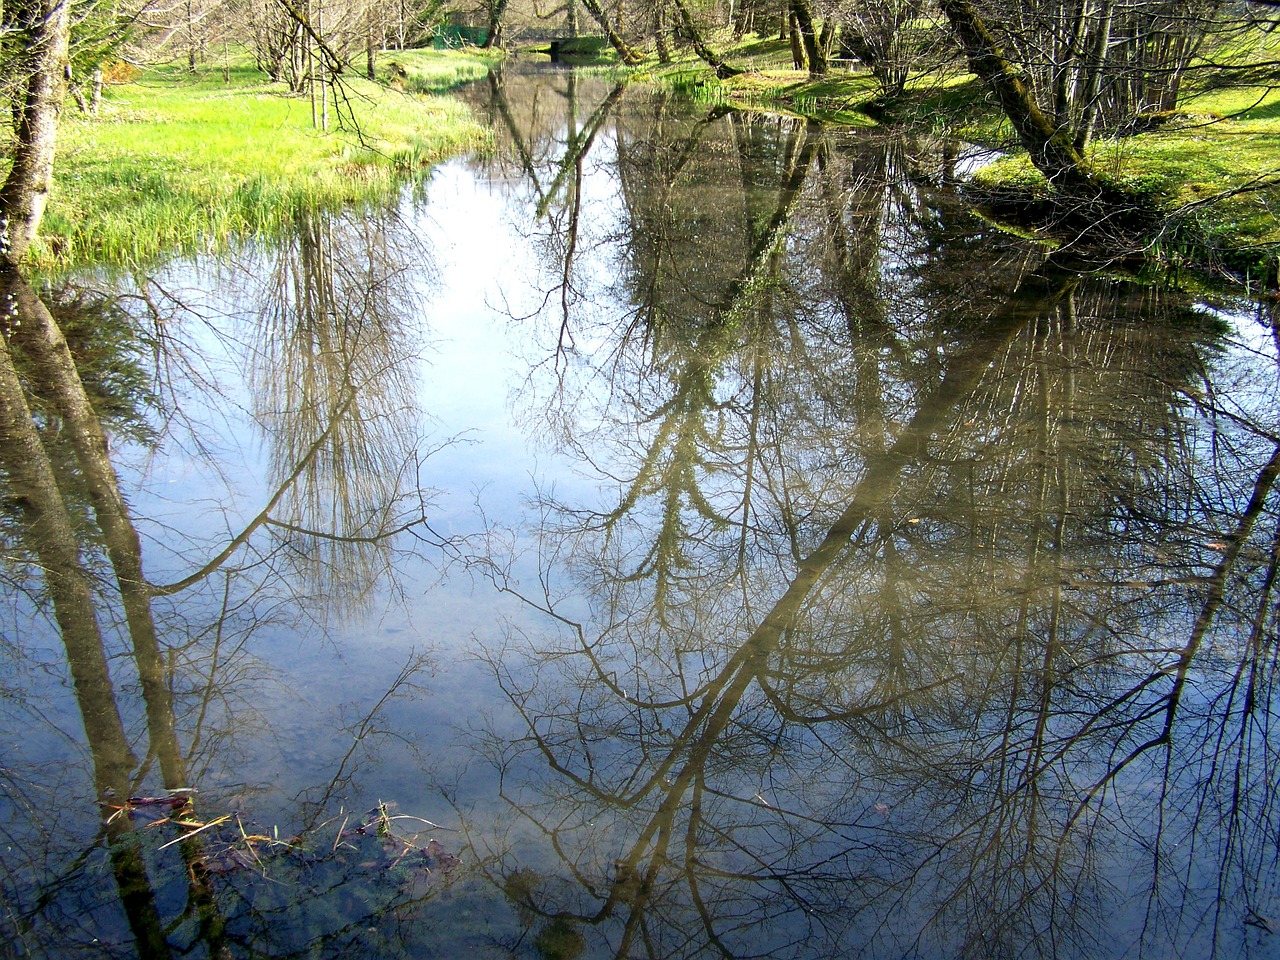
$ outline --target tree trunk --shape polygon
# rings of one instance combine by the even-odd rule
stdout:
[[[789,11],[784,20],[784,28],[789,39],[794,69],[799,70],[804,68],[806,64],[804,49],[794,12]]]
[[[790,9],[802,40],[810,74],[815,77],[824,75],[828,68],[826,53],[816,33],[812,10],[807,0],[790,0]]]
[[[503,21],[509,0],[491,0],[489,11],[490,15],[488,32],[481,47],[485,49],[501,48],[503,43],[502,32]]]
[[[741,71],[726,64],[714,49],[707,44],[692,17],[686,5],[684,0],[673,0],[684,26],[690,37],[692,45],[699,58],[711,66],[719,79],[725,79],[740,74]]]
[[[630,46],[610,21],[601,6],[598,0],[582,0],[584,7],[605,33],[611,44],[618,53],[624,64],[631,65],[636,65],[643,61],[643,55]]]
[[[1078,108],[1078,94],[1081,75],[1081,53],[1086,42],[1091,0],[1078,0],[1078,6],[1070,38],[1064,45],[1056,87],[1055,117],[1058,127],[1065,129],[1070,128],[1074,115]]]
[[[1114,4],[1111,0],[1106,0],[1088,59],[1087,66],[1088,73],[1083,98],[1083,111],[1074,144],[1076,150],[1081,152],[1085,150],[1092,136],[1099,112],[1103,81],[1107,64]]]
[[[1018,68],[1005,57],[986,24],[966,0],[940,0],[940,6],[955,31],[973,72],[991,87],[1034,164],[1054,186],[1072,193],[1099,193],[1099,186],[1081,152],[1076,148],[1067,132],[1059,129],[1045,116],[1022,79]]]
[[[664,0],[658,0],[654,8],[654,25],[655,43],[660,63],[666,64],[671,62],[672,57],[669,39],[669,29],[667,19],[667,8]]]
[[[66,88],[70,3],[66,0],[44,0],[33,7],[33,22],[25,25],[30,38],[23,66],[25,75],[17,78],[20,86],[14,102],[15,123],[12,165],[0,192],[0,214],[4,219],[2,244],[14,261],[19,263],[36,234],[46,206],[51,185],[56,142],[56,129]]]

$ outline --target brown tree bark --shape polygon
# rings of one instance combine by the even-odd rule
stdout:
[[[786,39],[789,39],[793,65],[796,70],[804,69],[806,62],[803,44],[794,13],[789,10],[784,18],[784,29],[786,33]]]

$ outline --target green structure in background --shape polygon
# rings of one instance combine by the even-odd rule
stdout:
[[[435,32],[432,46],[436,49],[454,49],[466,46],[482,46],[488,38],[488,32],[486,28],[455,25],[441,25]]]

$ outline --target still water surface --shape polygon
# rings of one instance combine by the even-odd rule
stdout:
[[[80,347],[142,551],[159,659],[149,661],[97,525],[56,416],[42,430],[78,532],[111,687],[73,689],[68,661],[84,651],[56,629],[28,530],[6,507],[0,774],[0,957],[1280,957],[1280,747],[1275,722],[1280,353],[1270,306],[1070,269],[1046,250],[989,229],[956,199],[952,177],[965,158],[943,144],[689,104],[640,85],[556,73],[492,78],[463,93],[496,132],[493,155],[448,163],[386,210],[298,216],[289,236],[218,259],[184,260],[114,285],[115,304],[67,290],[59,314],[117,326],[112,344]]]

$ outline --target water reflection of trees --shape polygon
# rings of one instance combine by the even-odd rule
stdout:
[[[416,261],[415,252],[391,215],[347,218],[300,210],[294,230],[270,252],[274,261],[259,300],[263,304],[251,368],[257,417],[272,440],[272,476],[277,486],[287,483],[288,492],[267,523],[285,547],[285,561],[316,593],[343,604],[359,600],[391,566],[389,530],[425,524],[425,509],[418,477],[420,434],[410,360],[416,355],[415,325],[421,309],[405,266]]]
[[[613,955],[824,955],[1114,955],[1174,949],[1233,956],[1268,929],[1276,754],[1268,742],[1275,657],[1269,624],[1276,555],[1274,357],[1235,348],[1225,363],[1222,322],[1173,291],[1059,273],[1038,253],[962,225],[919,151],[871,137],[855,149],[800,121],[713,117],[672,131],[640,126],[634,110],[617,122],[613,162],[625,187],[625,239],[603,253],[634,308],[630,323],[572,331],[597,345],[554,379],[536,407],[561,420],[599,425],[573,442],[617,496],[603,505],[545,499],[539,540],[544,573],[536,593],[494,576],[549,617],[547,633],[494,651],[493,670],[524,722],[521,738],[488,741],[509,803],[551,852],[551,859],[509,853],[494,878],[546,941]],[[741,179],[710,176],[741,156]],[[769,165],[747,162],[758,141]]]
[[[0,360],[0,438],[10,582],[23,588],[7,593],[5,737],[25,729],[26,744],[7,755],[0,773],[6,816],[3,884],[5,939],[19,955],[62,955],[92,943],[107,954],[149,957],[284,954],[379,957],[415,935],[440,880],[420,881],[414,870],[426,858],[402,849],[394,863],[383,849],[392,837],[382,820],[356,835],[329,823],[323,854],[310,845],[314,835],[283,845],[274,836],[251,837],[253,820],[216,816],[225,799],[212,794],[189,809],[167,801],[235,764],[237,730],[254,698],[270,688],[266,666],[249,655],[254,634],[289,617],[306,616],[307,583],[279,584],[280,573],[310,569],[296,562],[282,568],[280,543],[262,543],[263,533],[284,530],[296,553],[299,538],[313,539],[309,563],[342,564],[346,580],[312,575],[312,589],[331,584],[369,588],[373,563],[349,571],[407,529],[425,538],[407,372],[409,302],[399,291],[400,254],[376,224],[341,237],[330,220],[303,216],[297,246],[278,255],[277,287],[264,297],[256,349],[265,366],[249,369],[260,420],[271,433],[274,476],[268,506],[196,561],[196,571],[164,586],[147,578],[139,529],[113,462],[107,437],[146,436],[144,355],[120,299],[54,298],[36,291],[4,260],[0,276],[9,309]],[[415,657],[364,722],[334,778],[348,787],[355,753],[378,726],[375,716],[424,666]],[[134,818],[157,795],[185,826],[154,831]],[[223,827],[176,838],[201,823]],[[359,591],[334,591],[339,604]]]

